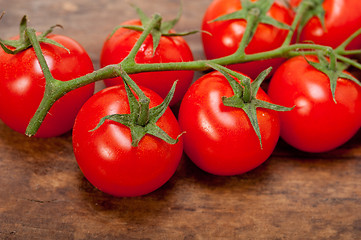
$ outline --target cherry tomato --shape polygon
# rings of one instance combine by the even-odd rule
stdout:
[[[331,150],[343,144],[347,141],[357,132],[361,125],[361,88],[353,82],[342,78],[338,78],[335,94],[336,103],[334,102],[330,88],[330,82],[327,76],[307,63],[303,56],[299,56],[286,61],[275,73],[270,82],[268,93],[272,100],[277,104],[296,107],[288,112],[280,112],[281,128],[281,136],[287,143],[300,150],[308,152],[323,152]],[[317,60],[311,56],[307,58],[313,61]]]
[[[97,93],[86,102],[80,111],[75,122],[73,132],[73,144],[75,156],[80,168],[87,179],[97,188],[106,193],[116,196],[123,197],[144,195],[155,190],[167,182],[174,173],[180,161],[183,150],[183,145],[182,138],[174,145],[168,143],[158,138],[148,135],[144,136],[137,147],[132,147],[132,141],[129,128],[117,122],[106,120],[104,124],[94,131],[89,131],[96,127],[102,117],[114,114],[125,114],[130,112],[127,96],[124,87],[119,85],[107,88],[102,90]],[[163,116],[155,123],[172,137],[175,138],[181,133],[179,125],[175,117],[169,108],[168,108]],[[150,98],[150,107],[154,107],[162,102],[162,98],[154,92],[146,88],[142,88],[143,92]]]
[[[13,55],[5,53],[1,48],[0,53],[0,64],[1,68],[0,75],[0,118],[6,125],[23,134],[29,122],[39,105],[44,94],[45,86],[45,80],[33,48],[31,48]],[[68,37],[60,35],[49,35],[49,38],[61,44],[71,52],[54,45],[41,43],[42,50],[51,72],[56,79],[64,81],[70,80],[81,76],[91,72],[94,70],[92,62],[89,56],[80,44]],[[51,137],[63,134],[72,128],[77,113],[83,104],[94,92],[94,83],[70,92],[60,99],[53,105],[36,135],[36,137]]]
[[[212,22],[212,20],[224,15],[234,12],[241,9],[241,1],[237,0],[214,0],[209,6],[203,18],[202,27],[203,32],[202,35],[203,46],[207,59],[214,59],[230,55],[236,52],[241,41],[246,27],[246,20],[229,20]],[[288,32],[288,30],[280,29],[271,25],[260,23],[253,38],[246,48],[244,53],[251,54],[275,49],[281,46],[285,39]],[[285,60],[278,58],[233,65],[230,68],[241,72],[253,78],[257,77],[260,72],[271,66],[275,69]],[[269,15],[279,21],[289,25],[292,23],[293,14],[290,10],[276,1],[269,10]]]
[[[183,38],[178,36],[173,37],[162,36],[156,51],[153,56],[153,41],[150,35],[145,41],[135,57],[135,63],[156,63],[183,62],[192,61],[193,57],[192,53],[187,43]],[[175,81],[178,80],[177,87],[173,98],[170,104],[173,105],[178,102],[183,96],[193,79],[194,71],[165,71],[163,72],[149,72],[134,74],[130,77],[139,85],[144,86],[158,93],[163,98],[165,98]],[[120,63],[129,53],[140,36],[141,32],[124,28],[120,28],[109,38],[104,42],[100,62],[101,68],[107,65]],[[106,86],[111,86],[124,83],[121,78],[115,78],[113,79],[108,79],[104,81]],[[122,23],[122,25],[134,25],[138,26],[142,24],[139,20],[133,20]]]
[[[325,29],[323,29],[321,22],[317,17],[311,18],[304,28],[300,36],[300,41],[311,41],[317,44],[326,45],[335,48],[343,42],[353,33],[361,27],[361,0],[325,0],[322,5],[325,11]],[[361,36],[359,36],[348,45],[347,49],[361,49]],[[298,6],[301,0],[291,0],[291,6]]]
[[[259,140],[244,110],[237,108],[225,106],[222,102],[222,96],[229,97],[233,95],[233,91],[230,85],[223,75],[218,72],[212,72],[203,76],[193,83],[187,92],[181,104],[179,112],[179,122],[182,130],[186,132],[184,135],[184,146],[185,152],[196,165],[205,171],[217,175],[234,175],[244,173],[253,169],[260,165],[270,156],[274,149],[279,138],[280,128],[279,120],[277,112],[269,109],[257,108],[257,115],[262,141],[262,149]],[[269,98],[261,88],[255,98],[266,101],[270,101]]]

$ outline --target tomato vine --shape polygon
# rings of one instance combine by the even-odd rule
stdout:
[[[162,17],[156,14],[148,20],[139,39],[127,57],[120,63],[107,66],[93,72],[66,82],[60,81],[52,77],[44,57],[39,43],[43,40],[37,35],[35,29],[28,27],[21,27],[21,35],[27,40],[34,49],[42,70],[46,79],[46,86],[44,96],[38,108],[30,122],[26,130],[26,135],[31,136],[35,135],[46,115],[51,107],[56,101],[67,93],[73,90],[97,81],[109,78],[121,77],[120,70],[128,74],[155,71],[183,70],[202,71],[209,69],[209,64],[227,65],[279,57],[288,58],[301,55],[317,55],[322,60],[326,57],[332,59],[329,66],[328,61],[321,61],[322,67],[317,68],[329,76],[331,81],[340,74],[336,69],[336,63],[341,62],[355,67],[361,70],[361,64],[347,57],[350,55],[361,53],[361,50],[345,50],[346,45],[356,37],[361,34],[361,29],[352,34],[347,40],[338,47],[334,49],[330,47],[323,45],[308,43],[301,43],[291,44],[291,40],[297,27],[305,15],[314,12],[319,16],[317,11],[312,11],[320,6],[320,1],[305,0],[299,5],[293,22],[291,26],[282,26],[290,29],[282,46],[276,49],[264,52],[251,54],[247,54],[243,51],[249,42],[259,23],[263,22],[270,24],[280,25],[277,21],[266,16],[267,10],[273,2],[272,0],[264,0],[262,4],[248,0],[240,0],[246,7],[240,14],[242,18],[247,19],[247,26],[244,34],[245,37],[240,44],[238,51],[228,56],[210,60],[197,60],[188,62],[146,64],[135,63],[135,56],[148,35],[161,26]],[[6,51],[8,42],[1,40],[1,47]],[[331,90],[334,95],[335,86],[333,84]],[[351,79],[355,82],[360,85],[358,81]],[[26,47],[30,47],[28,43]]]

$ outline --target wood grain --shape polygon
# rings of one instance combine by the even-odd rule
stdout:
[[[358,239],[361,235],[361,133],[342,147],[331,152],[322,154],[306,154],[289,147],[281,140],[271,158],[258,168],[246,174],[232,177],[217,177],[201,171],[184,155],[176,174],[162,188],[143,197],[129,198],[114,198],[95,189],[83,176],[76,163],[72,150],[71,132],[59,137],[47,139],[28,138],[13,131],[0,122],[0,239],[205,239]],[[30,16],[31,24],[41,30],[56,23],[64,25],[64,29],[56,32],[73,37],[84,46],[92,58],[97,69],[99,62],[99,56],[104,39],[114,26],[125,20],[136,17],[134,11],[126,1],[104,0],[95,1],[85,0],[62,1],[26,0],[0,0],[0,5],[7,13],[0,22],[1,37],[5,38],[17,34],[17,26],[23,14]],[[184,13],[177,30],[199,29],[203,12],[211,0],[183,1]],[[138,0],[132,2],[142,7],[149,14],[160,12],[167,20],[175,15],[179,7],[179,1],[156,0],[152,1]],[[202,58],[203,54],[199,35],[187,37],[196,58]]]

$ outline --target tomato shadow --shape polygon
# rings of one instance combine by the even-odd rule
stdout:
[[[34,137],[29,137],[13,130],[0,121],[1,140],[0,144],[9,149],[14,149],[14,151],[27,152],[31,151],[37,153],[45,153],[49,151],[57,151],[65,149],[69,146],[71,147],[71,131],[63,134],[57,137],[43,138]]]
[[[272,156],[282,159],[303,165],[307,167],[327,164],[329,166],[335,164],[343,163],[348,161],[352,161],[356,158],[361,158],[361,129],[351,139],[341,146],[337,148],[330,151],[318,153],[314,153],[306,152],[299,150],[289,145],[284,141],[280,139],[276,148]]]
[[[230,176],[220,176],[209,173],[204,171],[197,166],[185,155],[183,165],[179,172],[179,179],[185,179],[190,184],[196,186],[202,190],[216,193],[226,191],[224,190],[237,192],[240,191],[249,191],[262,188],[268,181],[272,174],[271,168],[271,159],[266,160],[265,162],[256,168],[248,172],[242,174]]]
[[[96,218],[113,219],[117,221],[124,221],[131,224],[141,224],[146,226],[149,223],[154,224],[154,218],[164,215],[169,215],[169,212],[172,207],[179,199],[179,190],[183,187],[179,185],[178,176],[179,167],[176,173],[162,186],[158,189],[150,193],[143,196],[131,197],[117,197],[103,192],[93,186],[84,176],[80,171],[77,177],[78,183],[78,192],[81,204],[80,207],[90,215]]]
[[[46,174],[47,171],[52,170],[56,171],[62,168],[67,168],[73,165],[72,159],[69,158],[72,154],[71,132],[66,133],[59,137],[47,138],[28,137],[11,129],[1,122],[0,123],[0,131],[2,135],[0,141],[1,157],[6,160],[14,164],[18,167],[22,168],[28,172],[32,171],[36,174]]]
[[[96,221],[109,222],[113,224],[127,224],[144,228],[155,227],[163,223],[158,219],[177,219],[178,215],[186,216],[194,218],[199,216],[205,211],[220,210],[218,203],[224,205],[238,203],[242,206],[247,199],[258,200],[258,195],[270,200],[282,197],[288,201],[296,201],[298,194],[298,183],[289,174],[300,172],[309,171],[313,172],[322,171],[337,171],[344,162],[354,158],[360,147],[361,134],[359,133],[341,148],[327,153],[313,154],[299,151],[291,147],[281,140],[270,158],[257,168],[244,174],[233,176],[216,176],[201,170],[184,154],[177,170],[170,180],[160,188],[155,191],[144,196],[124,198],[115,197],[104,193],[94,187],[87,181],[79,170],[77,176],[77,206],[86,217],[95,219]],[[263,207],[262,203],[254,202],[255,206]]]
[[[259,191],[266,188],[265,184],[269,175],[269,168],[267,163],[252,171],[243,175],[227,177],[216,176],[205,172],[200,169],[195,165],[184,155],[178,168],[170,180],[161,187],[153,192],[143,196],[135,197],[115,197],[102,192],[90,184],[80,172],[77,177],[78,181],[79,206],[86,215],[97,220],[102,219],[106,221],[114,221],[120,223],[135,224],[145,227],[159,223],[153,219],[175,219],[179,213],[195,217],[202,213],[199,208],[200,205],[205,208],[212,207],[212,201],[219,202],[217,199],[227,200],[225,196],[232,194],[235,198],[239,198],[240,191],[246,193],[250,191]],[[206,198],[212,199],[210,203]]]
[[[242,193],[250,193],[253,191],[260,194],[270,191],[269,189],[273,184],[287,179],[287,171],[297,171],[297,168],[301,168],[304,171],[328,171],[336,173],[339,169],[343,169],[347,170],[348,167],[357,164],[357,159],[361,158],[361,129],[353,138],[340,147],[331,151],[322,153],[309,153],[298,150],[292,147],[280,139],[272,155],[262,164],[256,168],[246,173],[233,176],[217,176],[206,172],[200,169],[185,155],[183,164],[178,172],[177,178],[187,182],[188,185],[198,186],[202,190],[209,191],[216,194],[227,190]]]

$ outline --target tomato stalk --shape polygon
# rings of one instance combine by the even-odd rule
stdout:
[[[274,1],[270,0],[259,1],[253,2],[249,0],[241,0],[242,9],[223,16],[217,18],[213,20],[213,22],[222,21],[232,20],[237,19],[242,19],[247,21],[246,29],[244,31],[242,39],[236,52],[230,56],[236,56],[241,60],[245,55],[245,49],[249,43],[252,39],[256,31],[257,27],[260,23],[263,23],[275,26],[282,29],[291,29],[288,25],[278,21],[271,17],[267,15],[267,13],[271,7]]]
[[[176,144],[181,134],[175,139],[171,137],[164,131],[156,125],[156,123],[166,110],[174,94],[176,83],[176,81],[173,85],[170,91],[162,103],[159,105],[150,109],[149,106],[150,100],[141,90],[121,67],[118,74],[122,76],[127,94],[130,108],[130,114],[115,114],[106,116],[101,119],[96,127],[92,131],[96,130],[103,125],[106,120],[109,120],[120,123],[126,126],[131,130],[132,142],[132,147],[137,147],[142,138],[147,134],[157,137],[170,144]],[[138,101],[132,91],[133,90],[135,92],[139,99]]]
[[[134,124],[136,124],[142,127],[146,126],[149,122],[150,109],[149,108],[150,100],[143,92],[139,87],[128,75],[122,68],[120,69],[119,70],[119,75],[121,75],[123,79],[126,86],[126,88],[128,92],[128,96],[133,94],[128,90],[132,89],[135,92],[139,99],[137,102],[132,96],[129,100],[129,104],[133,104],[134,105],[138,103],[139,106],[137,108],[139,112],[137,113],[135,118],[134,120]],[[171,97],[174,93],[174,91],[173,90],[171,93],[170,91]]]
[[[151,22],[147,23],[147,24],[151,25],[151,27],[147,29],[147,27],[145,27],[145,29],[143,32],[143,33],[135,44],[128,56],[122,61],[123,66],[124,65],[128,65],[127,64],[131,66],[135,65],[135,59],[136,55],[141,47],[141,46],[145,40],[146,37],[150,34],[151,34],[152,30],[160,28],[161,22],[162,19],[160,15],[156,14],[153,17]],[[156,48],[158,44],[156,43],[154,43],[156,46],[154,46],[153,51],[154,52]],[[154,38],[153,42],[156,42],[156,38],[158,39],[158,37],[152,37]]]
[[[254,33],[253,29],[256,29],[257,25],[258,25],[257,20],[259,13],[260,12],[255,9],[254,8],[247,17],[247,24],[246,29],[244,33],[243,37],[235,54],[241,57],[245,55],[245,49],[248,44],[252,38],[252,37]]]
[[[121,76],[119,69],[122,65],[117,64],[110,67],[106,67],[94,72],[69,81],[60,81],[53,78],[42,52],[39,40],[34,29],[25,27],[24,34],[29,39],[30,43],[33,47],[44,75],[46,82],[44,96],[37,110],[29,123],[25,133],[28,136],[34,136],[42,123],[51,107],[58,99],[74,89],[81,87],[99,80],[103,80],[103,79]],[[155,15],[142,35],[130,54],[135,56],[136,53],[145,39],[156,24],[159,24],[160,19],[161,19],[159,15]],[[133,61],[127,60],[122,64],[131,68],[135,65],[134,58]],[[146,114],[144,106],[141,113],[142,117],[139,119],[144,119]],[[141,104],[146,106],[148,103],[142,99]],[[138,120],[144,125],[146,120]],[[24,23],[24,17],[22,21]]]
[[[91,73],[72,80],[62,82],[54,79],[49,71],[45,60],[43,56],[39,42],[43,41],[48,43],[45,37],[41,38],[37,37],[35,31],[23,24],[21,28],[25,31],[24,35],[25,40],[29,39],[30,46],[33,46],[46,79],[46,88],[43,99],[38,109],[30,122],[26,131],[26,135],[31,136],[36,133],[47,113],[56,100],[67,93],[73,90],[91,83],[109,78],[120,77],[122,71],[128,74],[147,72],[177,70],[185,70],[202,71],[210,69],[210,64],[227,65],[280,57],[287,58],[302,55],[317,55],[321,54],[327,57],[331,54],[335,61],[340,61],[361,69],[361,64],[344,56],[360,52],[360,50],[354,51],[345,50],[346,45],[361,33],[361,29],[357,31],[351,36],[339,47],[334,50],[327,46],[305,43],[290,44],[290,40],[296,27],[300,24],[303,15],[308,12],[309,7],[318,8],[321,4],[320,2],[315,5],[310,4],[310,0],[305,0],[299,5],[297,13],[291,27],[282,25],[277,21],[267,16],[267,10],[273,2],[272,0],[252,2],[248,0],[242,0],[242,4],[246,6],[243,11],[222,17],[217,20],[232,19],[237,15],[249,21],[246,28],[245,37],[240,44],[237,52],[228,56],[211,60],[199,60],[188,62],[178,62],[150,64],[142,64],[136,63],[134,57],[147,36],[153,33],[157,29],[162,28],[160,15],[155,15],[145,24],[143,32],[128,57],[120,63],[107,66]],[[282,46],[276,49],[260,53],[248,54],[244,53],[244,49],[250,40],[259,23],[263,23],[275,25],[278,27],[290,29],[287,37]],[[0,39],[0,45],[6,51],[10,49],[5,46],[10,43]],[[144,121],[140,120],[142,126],[146,121],[146,116]],[[323,15],[315,12],[314,12],[318,17]],[[147,106],[146,102],[140,104]],[[326,69],[331,68],[327,65]],[[22,22],[26,22],[23,18]],[[144,116],[148,115],[144,112]]]
[[[293,109],[257,99],[256,96],[261,84],[269,73],[271,72],[272,67],[269,68],[260,73],[258,77],[251,83],[251,79],[241,74],[220,65],[214,64],[210,64],[211,67],[223,74],[229,83],[233,91],[234,95],[230,97],[222,97],[222,101],[225,106],[233,107],[242,109],[246,114],[249,119],[252,126],[259,140],[260,145],[262,149],[262,142],[260,130],[257,117],[257,108],[262,108],[269,109],[277,111],[289,111]]]
[[[349,65],[361,70],[361,64],[347,57],[340,55],[336,53],[337,59],[338,59],[343,62],[347,64],[349,64]]]
[[[233,55],[241,55],[241,56],[245,54],[245,49],[253,37],[259,24],[263,23],[275,26],[282,29],[291,29],[288,25],[278,21],[271,17],[266,14],[270,9],[274,1],[273,0],[269,0],[252,2],[248,0],[241,0],[242,8],[239,12],[240,13],[238,17],[239,19],[243,19],[247,20],[246,28],[244,34],[237,50]],[[218,19],[228,20],[226,19],[234,19],[230,18],[226,16],[233,15],[232,13],[219,18]]]
[[[300,22],[309,9],[311,4],[306,0],[305,0],[299,6],[291,26],[290,30],[287,35],[284,42],[283,41],[282,47],[287,46],[289,46],[292,40],[294,33],[297,28],[297,26]]]
[[[28,126],[25,133],[26,135],[31,136],[35,134],[41,125],[46,115],[51,107],[56,101],[58,99],[66,94],[63,87],[63,82],[54,78],[53,77],[46,62],[45,58],[42,52],[35,30],[31,28],[26,28],[25,33],[32,45],[34,50],[37,57],[46,81],[45,86],[45,90],[43,98],[38,108]]]
[[[347,45],[358,36],[361,34],[361,29],[359,29],[356,31],[350,36],[341,44],[334,50],[337,52],[341,55],[350,55],[361,54],[361,49],[355,50],[346,50]]]
[[[127,126],[131,129],[132,139],[132,145],[137,146],[140,140],[147,134],[155,136],[171,144],[177,143],[179,136],[175,139],[172,138],[155,124],[166,110],[174,93],[176,82],[173,86],[162,104],[151,109],[149,107],[150,100],[141,90],[123,69],[122,65],[130,67],[136,65],[134,59],[135,55],[148,35],[155,25],[159,24],[161,17],[156,14],[150,23],[150,27],[145,29],[126,61],[111,67],[106,67],[96,72],[91,73],[79,78],[65,82],[54,79],[50,71],[43,54],[37,37],[34,29],[28,28],[25,31],[33,47],[46,80],[46,83],[44,96],[38,108],[30,122],[26,130],[26,135],[30,136],[34,135],[40,126],[48,111],[56,100],[70,91],[99,79],[122,76],[128,95],[129,104],[131,109],[131,113],[122,115],[117,114],[104,117],[96,128],[100,127],[107,119],[119,122]],[[139,99],[137,101],[130,88],[135,92]]]

